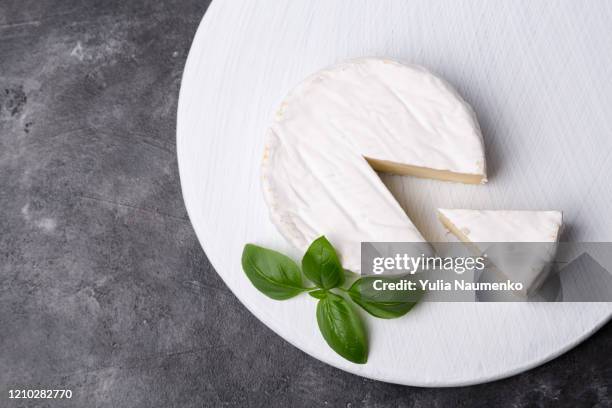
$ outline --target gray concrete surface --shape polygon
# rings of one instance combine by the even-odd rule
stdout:
[[[207,1],[154,1],[0,0],[0,407],[166,407],[233,406],[452,407],[610,406],[612,326],[608,326],[574,350],[548,364],[513,378],[479,386],[454,389],[420,389],[379,383],[347,374],[314,360],[275,335],[246,311],[211,268],[192,230],[181,197],[175,151],[176,106],[182,70],[193,35],[207,5]],[[9,388],[68,388],[74,392],[71,401],[41,401],[8,400]]]

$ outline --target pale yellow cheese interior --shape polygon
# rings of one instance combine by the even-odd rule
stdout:
[[[481,184],[486,182],[487,180],[484,175],[476,174],[458,173],[445,170],[441,170],[422,167],[376,159],[366,157],[366,159],[373,169],[379,172],[411,176],[422,178],[471,184]]]
[[[470,239],[446,217],[442,214],[442,213],[438,212],[437,213],[438,218],[443,225],[454,235],[463,242],[466,243],[471,243]]]

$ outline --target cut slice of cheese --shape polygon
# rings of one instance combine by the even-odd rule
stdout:
[[[511,280],[523,283],[525,295],[535,291],[546,278],[550,264],[554,257],[563,222],[562,213],[558,211],[524,211],[449,209],[438,209],[438,216],[443,225],[458,238],[462,241],[470,243],[481,253],[486,253],[499,271]],[[523,245],[511,245],[511,243],[526,243]]]
[[[558,241],[562,225],[562,213],[558,211],[499,210],[442,209],[438,209],[438,215],[441,222],[462,241],[475,243],[508,242],[541,242],[546,243]]]
[[[325,234],[340,252],[344,268],[360,271],[360,243],[364,241],[397,241],[424,242],[422,236],[376,174],[375,170],[385,172],[469,183],[486,183],[485,157],[481,133],[473,111],[450,85],[423,68],[375,58],[364,58],[343,63],[312,75],[294,89],[283,101],[268,132],[262,167],[263,189],[273,223],[287,240],[299,249],[305,250],[316,237]]]

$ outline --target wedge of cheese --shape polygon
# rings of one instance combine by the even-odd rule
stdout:
[[[438,209],[438,217],[444,226],[459,239],[464,242],[470,243],[482,254],[486,253],[499,272],[503,274],[512,281],[520,282],[524,285],[523,294],[529,294],[537,290],[546,277],[550,269],[550,264],[554,258],[563,222],[562,213],[558,211],[528,211],[445,209]],[[524,243],[521,245],[512,245],[512,243]]]
[[[284,237],[302,251],[318,236],[325,234],[338,250],[345,268],[360,271],[360,242],[365,241],[397,241],[424,242],[422,236],[378,177],[377,171],[468,183],[486,183],[485,157],[482,137],[474,112],[450,85],[423,68],[383,59],[365,58],[345,62],[312,75],[295,88],[282,102],[268,131],[262,166],[263,192],[273,222]]]

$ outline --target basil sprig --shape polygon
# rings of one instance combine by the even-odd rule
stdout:
[[[242,256],[243,269],[248,278],[259,291],[272,299],[283,300],[291,298],[303,292],[308,292],[310,296],[318,300],[316,315],[319,329],[324,339],[333,350],[346,359],[357,364],[367,363],[368,347],[367,333],[359,314],[343,294],[368,313],[376,317],[388,319],[402,316],[412,309],[420,297],[421,293],[407,293],[392,291],[379,291],[374,289],[373,282],[377,279],[387,283],[401,278],[381,276],[360,278],[354,281],[348,290],[342,287],[345,281],[354,279],[357,275],[343,269],[333,245],[322,235],[310,245],[302,260],[302,272],[294,261],[279,252],[251,244],[245,246]],[[310,287],[304,285],[301,272],[316,286]]]

